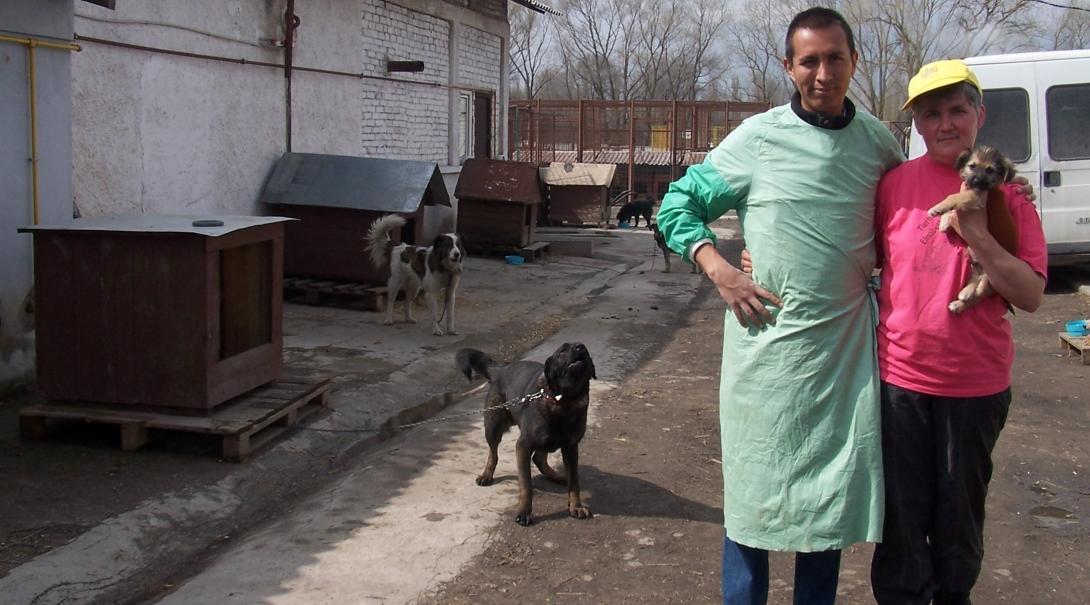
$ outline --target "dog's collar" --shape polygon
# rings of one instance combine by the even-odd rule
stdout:
[[[802,107],[800,94],[797,90],[792,97],[791,102],[791,107],[794,113],[802,120],[816,127],[832,130],[839,130],[848,126],[854,118],[856,111],[854,104],[847,98],[844,99],[844,107],[843,114],[839,116],[824,116],[815,112],[809,111]]]
[[[556,404],[560,404],[561,400],[563,396],[562,394],[555,395],[548,393],[543,393],[542,397],[543,401]]]

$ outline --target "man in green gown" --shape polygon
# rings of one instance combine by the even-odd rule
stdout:
[[[870,280],[875,261],[873,242],[873,200],[880,175],[904,159],[895,138],[876,118],[856,109],[845,96],[858,59],[850,27],[836,11],[816,7],[798,14],[788,28],[784,65],[797,89],[792,102],[746,120],[698,165],[669,187],[657,219],[670,247],[701,267],[730,309],[725,318],[720,400],[724,489],[723,589],[725,605],[766,603],[768,586],[767,550],[796,551],[795,604],[833,603],[835,599],[841,549],[856,542],[881,540],[883,492],[875,331],[877,316]],[[750,278],[719,256],[708,224],[731,209],[737,212],[749,251],[761,261]]]

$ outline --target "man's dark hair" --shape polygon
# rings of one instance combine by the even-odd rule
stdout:
[[[786,58],[789,62],[793,62],[794,52],[792,41],[795,31],[799,29],[807,29],[814,30],[834,26],[839,26],[844,30],[851,55],[856,54],[853,32],[850,26],[841,14],[832,9],[824,7],[813,7],[797,14],[790,23],[787,31],[785,44],[786,50]]]

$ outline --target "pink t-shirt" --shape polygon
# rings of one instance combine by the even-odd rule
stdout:
[[[904,163],[884,175],[878,187],[875,221],[879,262],[882,267],[879,300],[878,355],[881,380],[912,391],[947,397],[975,397],[995,394],[1010,386],[1014,347],[1005,302],[1000,296],[989,297],[958,316],[946,308],[970,277],[969,248],[953,230],[938,232],[939,217],[929,217],[926,210],[960,188],[960,177],[954,168],[934,162],[927,155]],[[1043,277],[1047,272],[1047,249],[1039,218],[1034,205],[1008,185],[1008,203],[1019,229],[1019,257]]]

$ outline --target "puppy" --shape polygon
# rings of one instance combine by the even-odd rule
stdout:
[[[404,321],[414,322],[412,315],[412,303],[423,288],[433,320],[433,335],[457,334],[454,325],[454,312],[456,295],[466,254],[463,238],[458,233],[448,233],[437,236],[430,247],[425,248],[406,244],[395,244],[389,237],[390,232],[405,225],[407,220],[397,215],[385,215],[372,223],[367,236],[370,259],[374,266],[387,272],[387,300],[385,325],[393,324],[393,308],[398,292],[405,291]],[[438,301],[440,294],[444,297],[443,311],[440,316]]]
[[[950,227],[950,220],[956,210],[986,208],[988,229],[1002,247],[1012,254],[1016,254],[1018,246],[1018,230],[1010,211],[1002,184],[1011,181],[1015,174],[1014,165],[997,150],[986,145],[959,154],[956,165],[968,190],[950,195],[927,212],[932,217],[941,215],[939,230],[946,232]],[[994,293],[981,266],[974,259],[971,264],[972,275],[955,300],[949,303],[948,309],[955,314],[960,314],[983,298]]]
[[[472,349],[462,349],[457,352],[456,359],[460,371],[470,380],[475,373],[486,378],[490,384],[486,401],[489,407],[515,401],[540,392],[540,396],[504,408],[484,412],[485,437],[489,451],[483,471],[476,479],[477,485],[486,486],[492,484],[498,459],[497,449],[503,435],[512,426],[519,426],[519,436],[515,446],[519,486],[518,507],[515,522],[526,527],[532,523],[532,487],[530,477],[531,459],[543,475],[555,482],[568,484],[568,515],[580,519],[591,518],[591,511],[581,503],[578,475],[579,444],[585,432],[588,407],[590,380],[596,378],[594,363],[586,347],[580,343],[564,343],[544,363],[521,361],[505,366],[498,365],[485,353]],[[559,473],[548,464],[548,453],[561,449],[565,473]]]
[[[650,225],[654,207],[653,201],[649,199],[642,199],[626,203],[620,209],[617,218],[618,224],[634,220],[631,227],[639,227],[639,217],[645,218],[645,225]]]

